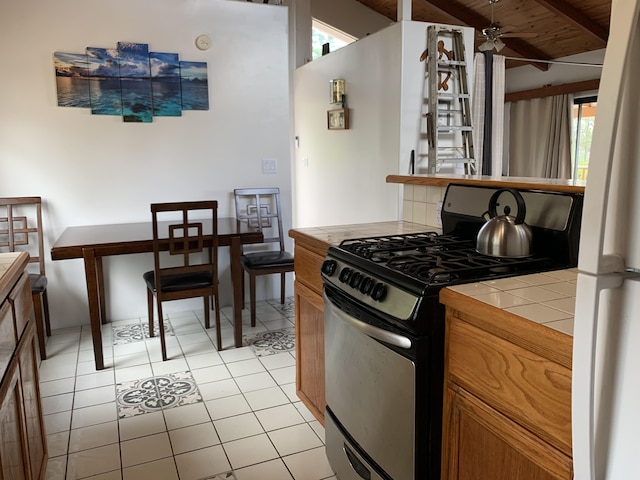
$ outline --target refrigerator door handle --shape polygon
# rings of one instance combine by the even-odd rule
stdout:
[[[600,480],[604,478],[604,472],[598,471],[605,466],[605,461],[601,458],[603,453],[596,448],[595,429],[596,416],[595,407],[595,365],[597,345],[598,315],[602,290],[618,288],[622,285],[625,276],[616,274],[595,276],[579,272],[576,297],[580,299],[576,304],[573,340],[572,377],[572,445],[574,469],[574,478],[582,480]]]

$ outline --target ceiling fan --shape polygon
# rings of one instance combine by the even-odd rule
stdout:
[[[515,33],[517,32],[508,32],[514,27],[501,27],[494,22],[494,6],[499,0],[489,0],[491,11],[491,21],[490,26],[482,29],[480,38],[484,38],[486,40],[477,48],[481,51],[488,51],[494,49],[498,52],[504,48],[505,44],[501,39],[504,38],[532,38],[538,35],[537,33],[527,32]]]

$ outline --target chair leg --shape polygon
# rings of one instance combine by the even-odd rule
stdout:
[[[284,304],[285,302],[285,283],[286,279],[284,271],[282,274],[281,272],[281,304]]]
[[[40,293],[33,293],[32,297],[33,299],[35,320],[41,361],[47,359],[45,344],[44,339],[43,316],[43,310],[42,301]]]
[[[159,323],[159,328],[161,344],[162,356],[163,361],[166,361],[168,359],[166,346],[165,339],[165,331],[164,326],[162,306],[162,302],[158,300],[157,303]]]
[[[204,302],[205,322],[205,328],[208,329],[210,328],[210,320],[209,303],[209,299],[208,295],[203,297]]]
[[[221,330],[220,313],[219,296],[217,292],[214,298],[215,321],[216,323],[216,335],[217,349],[218,351],[222,350],[221,339]]]
[[[256,276],[252,273],[249,274],[250,280],[250,306],[251,326],[254,327],[256,326]]]
[[[45,289],[42,294],[43,312],[44,321],[46,333],[47,337],[51,336],[51,331],[49,311],[48,298],[46,289]]]
[[[155,337],[154,330],[154,307],[155,309],[154,300],[154,296],[152,291],[148,287],[147,291],[148,309],[149,332],[150,337]]]
[[[246,271],[242,270],[241,275],[241,283],[242,303],[242,309],[246,308],[245,307],[245,272]]]

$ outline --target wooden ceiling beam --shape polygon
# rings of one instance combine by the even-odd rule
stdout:
[[[539,4],[563,19],[566,22],[579,29],[596,40],[600,42],[601,46],[605,47],[608,39],[609,33],[608,29],[603,27],[596,22],[581,11],[577,9],[563,0],[534,0]]]
[[[442,14],[451,19],[451,23],[458,24],[460,23],[475,28],[479,33],[490,24],[490,19],[481,16],[455,2],[448,0],[419,0],[423,3],[437,10]],[[532,46],[526,42],[516,38],[509,38],[506,42],[507,48],[517,56],[524,58],[540,60],[551,60],[551,58]],[[529,63],[542,71],[547,71],[549,67],[548,64],[534,63]]]

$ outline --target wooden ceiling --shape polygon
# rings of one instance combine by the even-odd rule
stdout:
[[[503,28],[502,32],[535,33],[533,38],[501,38],[506,45],[499,53],[505,56],[541,60],[551,60],[576,54],[605,48],[608,36],[611,7],[611,0],[498,0],[494,5],[494,23]],[[491,5],[489,0],[412,0],[412,20],[428,22],[470,26],[475,28],[477,35],[475,44],[477,48],[484,40],[481,35],[482,29],[491,26]],[[397,0],[356,0],[393,21],[397,21]],[[508,60],[507,68],[523,65],[524,62]],[[546,70],[549,65],[536,62],[535,67]]]

